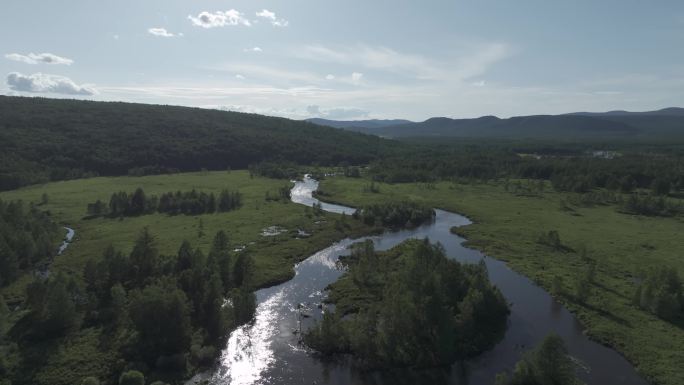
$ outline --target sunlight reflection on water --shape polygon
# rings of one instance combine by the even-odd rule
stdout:
[[[222,353],[221,360],[221,365],[218,371],[214,376],[211,383],[218,384],[245,385],[254,383],[261,378],[261,374],[265,371],[274,360],[274,352],[271,346],[272,339],[277,331],[278,308],[282,305],[284,294],[283,289],[258,305],[254,322],[242,326],[231,333],[227,347]]]

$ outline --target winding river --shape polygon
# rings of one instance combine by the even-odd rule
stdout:
[[[436,221],[415,229],[390,232],[377,236],[358,239],[346,239],[316,253],[296,266],[295,278],[280,285],[260,290],[256,293],[258,304],[255,321],[243,326],[231,333],[227,346],[222,353],[220,364],[210,378],[210,383],[216,385],[279,384],[459,384],[492,384],[496,373],[512,369],[522,354],[543,339],[548,333],[555,332],[564,339],[572,356],[582,364],[581,377],[587,384],[614,385],[648,384],[620,354],[588,339],[583,333],[583,329],[573,315],[543,290],[526,278],[508,268],[505,263],[485,256],[479,252],[462,246],[464,239],[450,233],[450,227],[469,225],[470,221],[463,216],[436,209]],[[454,365],[450,368],[414,371],[400,370],[389,372],[361,372],[345,361],[325,362],[298,344],[298,328],[305,329],[321,316],[319,305],[323,299],[325,287],[343,274],[335,265],[338,257],[347,253],[347,246],[364,239],[372,239],[377,250],[389,249],[407,239],[425,237],[443,245],[448,256],[464,263],[476,263],[484,259],[492,282],[497,285],[512,305],[508,328],[504,339],[491,350],[472,360]],[[296,183],[292,191],[292,202],[310,206],[319,201],[311,196],[319,184],[315,180],[308,178]],[[322,202],[323,211],[352,214],[354,209]]]

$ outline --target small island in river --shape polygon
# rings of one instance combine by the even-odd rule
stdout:
[[[372,241],[367,241],[353,245],[350,255],[339,260],[348,269],[339,280],[329,286],[329,301],[335,305],[335,312],[328,311],[319,323],[304,334],[304,343],[324,355],[351,354],[361,366],[370,369],[401,367],[423,368],[449,365],[457,360],[475,356],[492,347],[502,338],[506,329],[509,308],[499,289],[490,283],[485,265],[464,264],[448,259],[440,245],[431,244],[428,239],[420,240],[408,240],[385,252],[375,252]]]

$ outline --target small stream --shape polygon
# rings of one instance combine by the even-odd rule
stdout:
[[[35,272],[36,276],[46,279],[50,276],[50,268],[53,262],[55,257],[60,255],[64,253],[64,252],[71,243],[75,234],[75,230],[71,228],[67,227],[62,228],[66,230],[66,234],[57,250],[56,255],[49,260],[44,262],[39,266]]]
[[[497,373],[512,369],[523,352],[536,345],[549,333],[554,332],[564,339],[572,356],[582,362],[581,378],[589,384],[604,385],[618,384],[627,385],[648,384],[620,354],[588,339],[574,316],[542,289],[526,278],[508,268],[505,263],[485,256],[479,252],[462,246],[464,239],[450,233],[450,227],[469,225],[470,221],[463,216],[436,209],[436,221],[415,229],[387,232],[379,236],[343,240],[311,256],[296,266],[294,278],[280,285],[260,290],[256,294],[258,304],[255,321],[233,331],[222,354],[219,367],[210,376],[210,384],[217,385],[277,384],[352,384],[364,385],[425,384],[492,384]],[[444,246],[448,256],[464,263],[477,263],[484,259],[492,282],[500,288],[508,302],[512,304],[508,328],[504,339],[491,350],[472,360],[445,369],[413,370],[404,369],[390,372],[361,372],[345,361],[325,362],[298,344],[299,312],[297,308],[300,303],[308,317],[302,319],[301,327],[305,330],[321,317],[319,306],[325,295],[324,288],[339,278],[342,273],[336,266],[337,257],[348,253],[347,246],[365,239],[372,239],[377,250],[386,250],[408,239],[425,237]],[[319,201],[311,196],[319,185],[315,180],[308,178],[295,184],[291,192],[293,202],[310,206]],[[352,214],[354,209],[322,202],[322,209],[330,212]]]
[[[61,255],[67,248],[72,241],[75,234],[75,230],[71,228],[67,227],[63,227],[67,232],[64,239],[57,252],[57,255]]]

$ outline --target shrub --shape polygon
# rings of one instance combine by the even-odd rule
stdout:
[[[119,379],[119,385],[145,385],[145,379],[143,374],[138,371],[133,370],[122,373]]]

